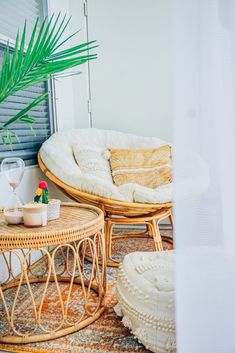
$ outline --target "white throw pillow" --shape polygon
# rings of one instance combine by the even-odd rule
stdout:
[[[110,167],[108,159],[109,155],[108,151],[106,149],[90,146],[85,145],[81,145],[75,144],[77,145],[73,145],[73,151],[75,159],[82,173],[87,174],[94,177],[97,177],[110,182],[113,183]]]

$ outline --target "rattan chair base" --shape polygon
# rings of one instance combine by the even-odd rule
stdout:
[[[106,217],[105,239],[106,247],[106,262],[107,266],[114,267],[118,267],[121,265],[121,261],[114,259],[112,253],[112,245],[117,241],[121,239],[139,239],[137,238],[144,239],[142,238],[148,239],[153,242],[153,248],[156,251],[163,251],[163,241],[173,245],[173,239],[169,237],[162,237],[160,234],[159,223],[168,217],[173,228],[173,218],[170,210],[166,209],[155,213],[147,217],[145,216],[142,217],[128,218]],[[116,234],[113,229],[118,225],[142,225],[146,226],[146,230],[133,232],[126,229],[122,232],[118,231]],[[90,254],[86,252],[86,259],[90,261],[92,260]]]
[[[167,209],[163,209],[158,211],[153,214],[149,215],[145,215],[141,217],[123,218],[106,216],[106,221],[105,236],[106,250],[106,254],[107,258],[106,261],[108,266],[115,267],[120,267],[121,262],[114,259],[112,255],[112,245],[114,241],[118,241],[118,239],[133,238],[150,238],[153,242],[155,251],[163,251],[162,237],[161,237],[159,228],[159,224],[163,219],[169,218],[172,224],[172,217],[171,210]],[[113,228],[117,225],[146,225],[146,232],[135,233],[133,234],[125,232],[122,234],[114,235]]]

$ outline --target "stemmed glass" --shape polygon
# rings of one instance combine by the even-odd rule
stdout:
[[[23,215],[22,210],[23,203],[16,191],[20,184],[22,180],[24,173],[25,165],[24,161],[20,158],[6,158],[2,161],[1,168],[1,172],[5,175],[12,190],[12,194],[9,198],[5,206],[4,211],[4,215],[7,222],[11,224],[17,224],[21,223],[23,219]]]

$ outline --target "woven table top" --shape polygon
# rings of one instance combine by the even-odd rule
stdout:
[[[76,240],[79,240],[93,235],[103,228],[104,220],[103,212],[98,208],[90,205],[71,203],[62,203],[60,219],[48,222],[47,226],[30,228],[26,227],[22,224],[18,225],[7,225],[2,214],[0,216],[0,249],[5,250],[35,248],[39,248],[49,246],[54,246],[72,242]]]

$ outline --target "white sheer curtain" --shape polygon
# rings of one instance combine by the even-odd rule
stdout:
[[[235,19],[235,0],[173,0],[173,42],[174,92],[175,134],[174,138],[175,154],[175,210],[176,230],[175,234],[176,248],[176,310],[177,332],[177,353],[235,353],[235,347],[235,170]]]

